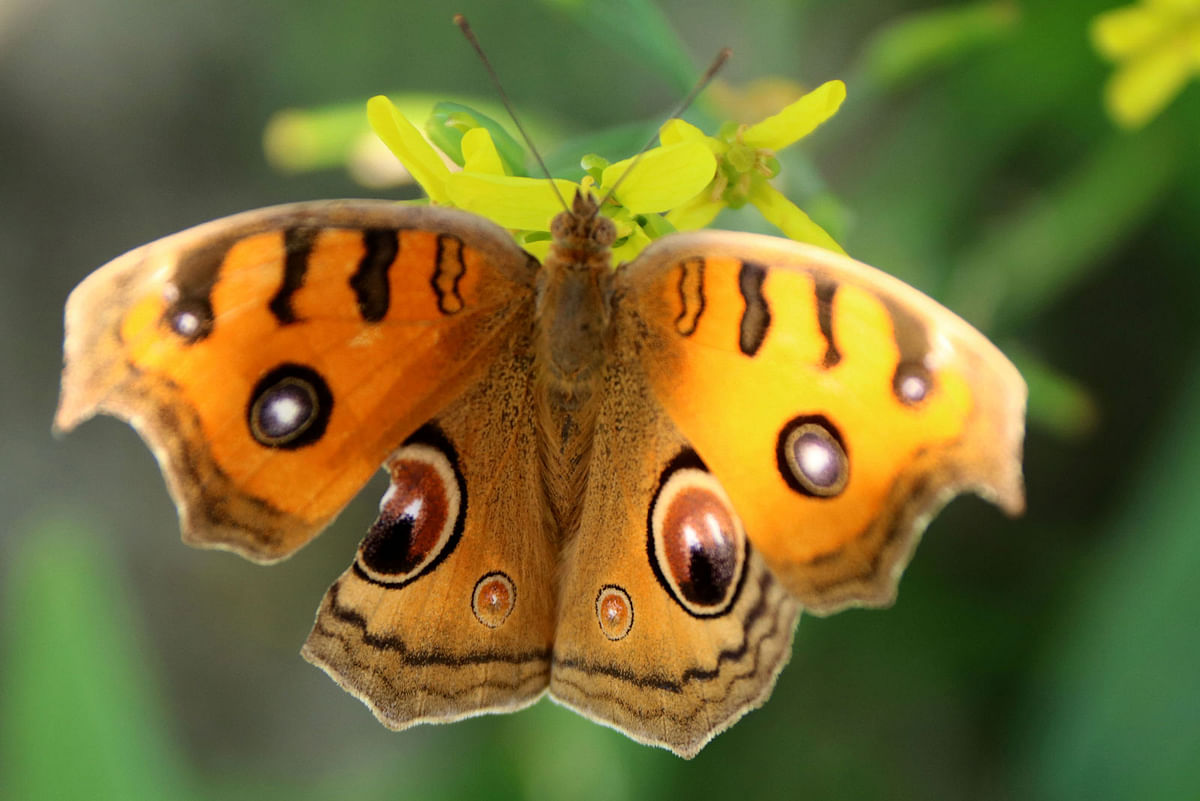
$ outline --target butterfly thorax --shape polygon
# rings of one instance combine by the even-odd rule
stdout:
[[[552,223],[553,245],[538,280],[535,390],[544,493],[549,522],[560,537],[572,535],[578,523],[579,502],[587,480],[600,384],[609,343],[612,272],[610,246],[616,233],[611,221],[598,215],[594,198],[577,194],[572,211],[559,214]]]

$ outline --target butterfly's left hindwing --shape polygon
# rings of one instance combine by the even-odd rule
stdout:
[[[302,653],[367,705],[386,726],[398,730],[419,722],[453,720],[486,712],[513,711],[539,698],[550,679],[550,655],[555,629],[558,540],[545,526],[531,398],[530,317],[522,313],[505,330],[505,347],[478,380],[408,439],[384,464],[392,479],[377,520],[361,544],[352,566],[337,580],[326,595]]]
[[[268,208],[215,221],[138,248],[96,271],[73,292],[67,306],[63,389],[55,425],[67,430],[99,411],[130,420],[154,450],[180,512],[184,539],[195,544],[228,548],[260,562],[285,557],[322,530],[400,442],[450,400],[495,356],[499,333],[514,315],[531,307],[535,266],[503,230],[476,216],[445,209],[406,207],[382,201],[329,201]]]
[[[975,490],[1015,514],[1024,507],[1020,460],[1026,385],[1010,362],[977,331],[923,294],[878,271],[835,253],[775,238],[725,232],[699,232],[663,238],[618,273],[617,304],[639,343],[654,396],[729,495],[753,547],[805,608],[823,614],[851,605],[886,605],[924,525],[941,504],[960,491]]]

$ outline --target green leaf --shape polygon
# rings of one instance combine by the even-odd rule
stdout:
[[[510,175],[527,176],[525,149],[502,125],[492,118],[467,105],[451,102],[438,102],[426,122],[426,131],[435,145],[461,166],[463,162],[461,142],[464,133],[474,127],[483,127],[488,131]]]
[[[1025,379],[1029,390],[1027,414],[1030,422],[1041,426],[1062,437],[1076,438],[1085,436],[1093,432],[1098,422],[1100,414],[1092,394],[1082,385],[1031,354],[1019,348],[1011,347],[1005,349]]]
[[[1097,532],[1094,542],[1109,544],[1065,580],[1075,579],[1074,602],[1058,620],[1057,635],[1048,639],[1042,662],[1044,680],[1033,691],[1037,700],[1024,744],[1025,767],[1033,782],[1020,796],[1065,801],[1116,801],[1120,799],[1192,799],[1200,785],[1200,761],[1195,756],[1200,737],[1200,638],[1197,634],[1196,611],[1200,606],[1200,494],[1195,491],[1200,462],[1200,361],[1185,366],[1186,385],[1148,458],[1139,458],[1123,474],[1138,479],[1127,487],[1105,487],[1109,490],[1130,490],[1107,532]]]
[[[1017,4],[1011,0],[987,0],[963,5],[940,6],[904,17],[887,25],[873,37],[864,52],[863,69],[864,75],[883,88],[894,88],[920,79],[935,69],[946,66],[976,50],[1000,40],[1016,26],[1019,14]]]
[[[263,147],[267,159],[274,168],[287,172],[298,172],[341,166],[348,161],[353,147],[360,137],[368,134],[369,130],[362,101],[344,104],[307,109],[291,108],[278,111],[269,119],[263,134]]]
[[[1107,264],[1103,256],[1139,227],[1173,185],[1182,150],[1178,138],[1167,126],[1156,126],[1134,135],[1113,135],[1056,184],[1039,193],[958,259],[959,265],[946,292],[945,303],[981,329],[999,329],[1033,317]]]
[[[699,74],[682,42],[667,17],[651,0],[542,0],[543,4],[566,14],[585,31],[601,42],[631,52],[673,83],[682,96],[689,90]]]
[[[73,521],[58,519],[19,531],[15,557],[6,563],[4,641],[6,657],[0,677],[2,696],[4,785],[12,799],[74,799],[136,801],[143,799],[183,799],[191,796],[182,761],[173,744],[154,679],[144,662],[137,658],[145,649],[114,563],[101,538]]]

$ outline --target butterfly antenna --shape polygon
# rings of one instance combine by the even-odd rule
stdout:
[[[454,15],[453,20],[478,55],[503,104],[512,120],[541,169],[549,181],[550,186],[564,209],[570,213],[570,208],[559,191],[553,178],[534,143],[519,119],[512,104],[507,96],[496,72],[492,66],[464,15],[459,13]]]
[[[711,64],[682,102],[676,107],[663,124],[681,116],[684,111],[689,108],[696,98],[708,85],[732,55],[732,50],[726,46],[720,50]],[[644,145],[627,168],[607,192],[597,208],[596,214],[602,206],[613,197],[616,190],[634,169],[638,163],[659,137],[657,130]]]

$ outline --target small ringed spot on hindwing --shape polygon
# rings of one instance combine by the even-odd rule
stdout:
[[[465,304],[459,289],[459,283],[466,270],[463,258],[463,241],[457,237],[447,234],[438,234],[434,274],[430,283],[437,297],[439,310],[444,314],[450,315],[462,310]]]
[[[478,580],[473,590],[471,603],[473,614],[480,623],[492,629],[498,628],[508,617],[515,607],[516,595],[515,587],[508,575],[501,571],[494,571],[486,574]]]
[[[308,266],[309,259],[319,229],[309,228],[291,228],[284,231],[283,236],[285,257],[280,287],[267,306],[281,326],[297,322],[297,318],[291,305],[292,295],[303,286]]]
[[[841,361],[841,354],[835,342],[833,330],[833,305],[837,287],[835,282],[821,279],[817,279],[815,289],[818,322],[821,333],[826,342],[826,349],[822,362],[822,367],[829,368],[835,366]]]
[[[360,315],[364,321],[373,323],[380,322],[387,314],[390,304],[389,270],[396,259],[399,249],[398,232],[393,229],[366,229],[362,232],[364,253],[356,271],[350,279],[350,285],[355,294]]]
[[[630,631],[634,622],[634,610],[632,601],[627,591],[618,585],[608,584],[600,588],[595,600],[595,611],[600,629],[609,640],[616,641],[623,639]]]
[[[704,288],[705,272],[705,260],[701,258],[690,258],[678,264],[679,276],[678,287],[680,311],[674,322],[676,330],[681,336],[689,336],[695,332],[699,320],[705,310],[706,301]]]
[[[738,277],[738,287],[745,303],[745,307],[739,329],[739,348],[746,356],[754,356],[762,345],[771,322],[771,314],[762,290],[766,275],[766,267],[752,262],[743,262]]]
[[[317,442],[324,434],[332,412],[333,396],[321,375],[308,366],[290,363],[284,363],[272,369],[259,380],[252,391],[247,409],[247,422],[252,438],[265,447],[293,450]]]
[[[684,610],[696,617],[713,617],[725,614],[733,607],[744,578],[748,546],[742,523],[725,491],[693,450],[685,449],[664,468],[648,510],[647,531],[647,554],[653,572],[661,585]]]
[[[782,477],[791,489],[806,496],[816,498],[830,498],[838,496],[844,491],[849,479],[850,465],[844,440],[835,426],[823,415],[802,415],[794,418],[784,425],[778,436],[776,449],[777,467]]]
[[[455,549],[463,531],[467,506],[466,486],[454,448],[439,428],[430,423],[420,429],[387,459],[384,466],[390,477],[390,484],[380,504],[379,516],[360,545],[354,565],[355,574],[369,582],[391,588],[402,587],[434,569]],[[509,580],[509,602],[515,604],[515,591]]]

